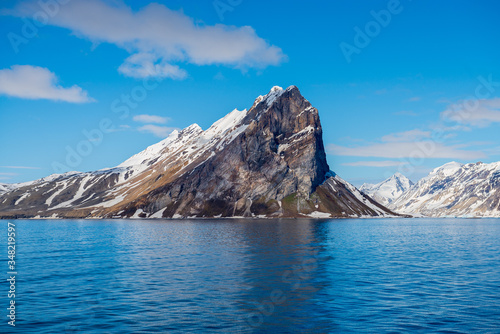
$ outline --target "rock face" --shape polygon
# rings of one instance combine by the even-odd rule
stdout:
[[[500,217],[500,162],[487,164],[479,162],[464,165],[456,162],[451,162],[433,170],[429,175],[418,182],[408,191],[389,205],[393,209],[401,213],[417,214],[434,217]]]
[[[151,218],[174,217],[326,217],[389,216],[394,214],[330,171],[326,160],[318,111],[303,97],[294,85],[285,90],[275,86],[266,96],[259,96],[249,110],[233,111],[204,131],[196,123],[179,132],[175,131],[162,141],[153,145],[114,168],[87,173],[75,172],[51,176],[26,184],[13,186],[12,190],[0,194],[0,217],[117,217]]]
[[[405,192],[413,186],[413,182],[406,177],[400,173],[396,173],[386,180],[377,184],[364,184],[360,187],[360,191],[365,193],[378,202],[386,206],[398,198]]]

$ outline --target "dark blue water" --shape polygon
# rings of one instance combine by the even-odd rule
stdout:
[[[16,221],[17,241],[16,327],[14,332],[7,324],[7,282],[2,284],[0,332],[39,333],[182,333],[188,332],[323,333],[327,332],[354,333],[438,332],[443,333],[500,333],[500,220],[488,219],[399,219],[369,220],[288,220],[114,221]],[[7,246],[1,256],[3,276],[7,275]],[[7,221],[0,221],[2,242],[6,246]]]

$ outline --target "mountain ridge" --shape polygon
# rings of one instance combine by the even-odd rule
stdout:
[[[413,186],[413,182],[405,176],[398,172],[389,178],[379,183],[375,184],[368,184],[366,183],[361,186],[359,190],[366,193],[375,200],[380,203],[386,206],[401,196],[405,192]]]
[[[256,99],[249,110],[234,110],[204,131],[196,123],[180,131],[173,131],[168,137],[133,156],[116,167],[85,173],[73,172],[60,175],[53,175],[16,188],[0,196],[0,217],[126,218],[234,217],[326,217],[391,216],[396,214],[376,202],[330,171],[326,158],[322,136],[322,130],[318,112],[300,93],[296,86],[291,86],[286,89],[274,86],[269,93]]]
[[[451,162],[435,169],[419,181],[408,191],[389,205],[390,208],[404,214],[418,214],[433,217],[500,217],[500,162],[486,164],[481,162],[465,164]]]

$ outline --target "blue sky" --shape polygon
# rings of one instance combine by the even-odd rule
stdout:
[[[499,128],[500,124],[500,47],[498,41],[500,4],[495,1],[466,1],[440,2],[420,0],[303,2],[295,1],[165,1],[46,0],[38,1],[14,1],[2,4],[0,32],[0,182],[8,183],[28,181],[67,170],[89,171],[117,165],[132,155],[157,142],[171,130],[198,123],[203,129],[235,108],[249,108],[257,96],[267,93],[272,86],[297,85],[304,96],[319,110],[330,167],[342,177],[356,184],[380,181],[399,171],[416,181],[434,168],[450,161],[469,162],[491,162],[500,160]]]

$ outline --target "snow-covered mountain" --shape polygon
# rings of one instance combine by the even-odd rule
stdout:
[[[379,183],[375,184],[364,183],[359,189],[361,191],[370,196],[375,200],[380,203],[386,206],[400,196],[412,186],[413,184],[409,178],[400,173],[397,173],[392,176],[386,180]]]
[[[390,216],[394,214],[330,171],[326,159],[318,111],[303,97],[295,85],[285,89],[275,86],[267,95],[258,97],[249,110],[234,110],[205,130],[194,124],[180,131],[174,131],[167,138],[132,157],[116,167],[87,173],[73,172],[51,176],[19,186],[0,194],[0,218],[31,217],[105,218],[116,217],[152,218],[173,217],[322,217]]]
[[[22,183],[10,184],[0,183],[0,195],[4,193],[10,192],[19,187],[24,186],[30,185],[33,182],[24,182],[26,183]]]
[[[462,164],[455,162],[450,162],[432,171],[429,175],[418,182],[408,191],[388,206],[399,213],[416,214],[437,217],[451,217],[455,216],[466,217],[500,217],[500,162],[487,164],[479,162],[478,163]]]
[[[6,184],[0,183],[0,194],[10,191],[12,188],[13,190],[13,185]]]

